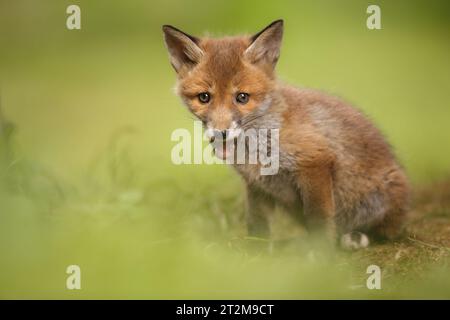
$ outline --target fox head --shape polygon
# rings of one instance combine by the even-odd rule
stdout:
[[[277,20],[253,36],[226,37],[218,39],[194,37],[175,28],[167,25],[163,26],[164,38],[169,54],[171,64],[178,75],[177,92],[192,113],[201,120],[212,138],[218,134],[225,139],[234,138],[245,124],[246,120],[252,118],[256,112],[264,112],[270,104],[271,94],[276,83],[274,70],[279,57],[283,31],[283,20]]]

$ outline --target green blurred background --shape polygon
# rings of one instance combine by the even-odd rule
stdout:
[[[448,177],[450,166],[450,99],[450,2],[442,0],[350,1],[234,1],[161,0],[113,1],[50,1],[0,0],[0,91],[3,114],[12,124],[8,158],[2,172],[3,185],[0,195],[0,298],[295,298],[370,297],[374,293],[349,289],[350,267],[318,265],[306,261],[304,256],[291,253],[277,257],[261,255],[253,256],[234,243],[243,237],[242,187],[238,177],[227,167],[218,165],[174,166],[170,160],[170,133],[177,128],[193,128],[192,118],[174,95],[175,74],[169,64],[160,25],[171,24],[193,35],[219,35],[256,32],[275,19],[285,19],[285,37],[277,72],[281,80],[294,84],[321,89],[343,97],[366,112],[388,137],[416,186]],[[79,264],[82,270],[82,291],[65,290],[65,268],[70,264]],[[81,7],[81,30],[66,30],[66,7],[75,3]],[[369,4],[379,4],[382,14],[382,30],[368,30],[366,9]],[[403,288],[383,292],[383,297],[420,296],[420,292]],[[0,152],[7,153],[6,142]]]

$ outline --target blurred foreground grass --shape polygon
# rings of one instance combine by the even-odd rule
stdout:
[[[450,120],[449,4],[445,1],[379,1],[383,15],[383,31],[369,31],[365,27],[367,1],[291,1],[263,2],[220,1],[206,7],[202,1],[134,1],[133,5],[117,1],[76,1],[82,9],[82,31],[65,30],[65,8],[74,1],[22,1],[0,1],[0,76],[3,119],[0,136],[0,298],[415,298],[450,298],[449,254],[450,240],[450,188],[448,184]],[[192,120],[171,91],[175,77],[169,65],[159,27],[168,22],[194,34],[201,34],[206,30],[218,34],[255,31],[280,16],[286,20],[286,36],[278,69],[281,78],[289,82],[320,88],[345,97],[368,113],[388,136],[416,186],[417,194],[408,238],[395,243],[382,244],[353,254],[339,252],[334,256],[312,256],[308,242],[302,231],[292,228],[288,220],[281,218],[276,226],[277,245],[272,254],[256,253],[249,249],[256,241],[245,239],[243,220],[243,190],[238,177],[224,166],[175,166],[170,161],[170,132],[179,127],[192,128]],[[366,290],[366,267],[372,264],[379,265],[383,271],[382,290]],[[82,291],[66,290],[66,266],[78,264],[82,271]]]
[[[89,178],[81,187],[62,182],[35,164],[24,161],[13,165],[2,166],[3,181],[0,194],[1,213],[0,240],[1,263],[0,294],[2,298],[147,298],[155,299],[174,298],[290,298],[450,298],[450,184],[442,184],[421,190],[408,229],[408,238],[392,243],[379,244],[356,253],[311,251],[313,246],[304,234],[278,222],[273,250],[269,252],[251,249],[261,240],[246,239],[243,229],[243,198],[232,183],[225,183],[213,188],[199,184],[194,188],[186,188],[171,181],[161,181],[149,184],[138,180],[131,182],[118,181],[108,169],[91,171]],[[82,291],[70,291],[65,288],[66,268],[72,264],[80,265],[82,272]],[[367,267],[374,264],[382,269],[382,291],[366,289]],[[108,151],[103,169],[116,165],[114,172],[133,175],[133,169],[127,164],[125,168]],[[276,217],[288,224],[288,218]]]

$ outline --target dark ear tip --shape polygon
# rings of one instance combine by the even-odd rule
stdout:
[[[174,27],[170,25],[163,25],[162,27],[162,31],[165,32],[170,31],[168,30],[174,29]]]
[[[284,25],[284,21],[283,19],[279,19],[274,21],[269,25],[271,26],[278,25],[282,26]]]

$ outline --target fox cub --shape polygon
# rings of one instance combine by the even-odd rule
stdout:
[[[211,139],[217,156],[224,159],[232,156],[227,148],[213,142],[217,132],[226,141],[235,141],[240,132],[250,129],[275,128],[279,133],[279,171],[273,175],[261,175],[260,164],[233,164],[234,168],[244,179],[247,191],[247,220],[249,236],[268,237],[270,232],[268,218],[275,205],[281,206],[300,220],[312,234],[336,243],[340,240],[341,245],[348,249],[357,249],[369,245],[369,237],[385,239],[392,239],[400,235],[408,211],[409,184],[403,169],[398,163],[389,145],[378,130],[363,114],[339,99],[310,89],[300,89],[284,84],[277,80],[274,69],[279,58],[283,32],[283,20],[277,20],[253,36],[226,37],[218,39],[193,37],[169,25],[162,26],[171,64],[178,75],[177,92],[192,113],[203,122],[205,128],[214,132]]]

